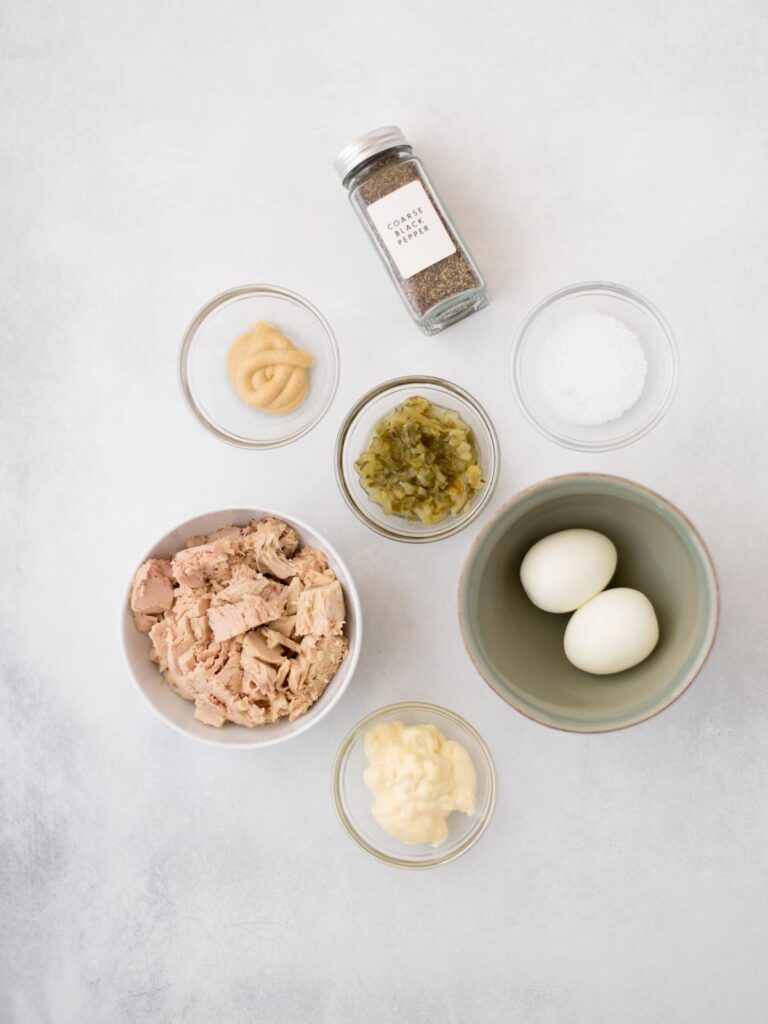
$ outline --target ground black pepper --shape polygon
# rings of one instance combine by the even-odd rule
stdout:
[[[381,129],[361,138],[374,153],[347,171],[348,164],[341,163],[347,173],[343,178],[353,204],[375,243],[413,317],[426,333],[433,334],[486,305],[488,300],[483,279],[466,247],[442,206],[420,162],[397,129]],[[419,182],[425,193],[424,211],[420,207],[413,211],[416,228],[412,236],[409,227],[393,230],[400,222],[377,226],[369,210],[372,205],[414,182]],[[416,238],[415,247],[427,252],[438,234],[450,254],[440,258],[412,273],[403,273],[398,263],[402,255],[396,246],[409,244]],[[392,140],[391,132],[399,133],[400,141],[381,152],[375,152],[376,135],[381,134],[385,143]],[[432,229],[428,242],[423,240]],[[424,213],[423,220],[416,215]]]

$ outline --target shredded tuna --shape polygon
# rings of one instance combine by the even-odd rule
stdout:
[[[280,650],[285,649],[293,652],[298,653],[300,649],[300,644],[283,633],[273,628],[275,623],[271,623],[270,625],[261,627],[258,631],[265,640],[268,648],[276,648]]]
[[[345,613],[343,592],[322,551],[312,548],[299,549],[299,535],[286,522],[267,518],[242,527],[225,526],[206,536],[192,536],[172,560],[150,559],[135,574],[131,592],[131,607],[138,630],[149,633],[152,660],[157,663],[166,682],[178,695],[195,703],[194,717],[208,726],[221,727],[228,721],[250,727],[302,715],[320,698],[348,651],[348,642],[342,635]]]
[[[304,590],[298,601],[295,630],[299,636],[309,635],[337,636],[342,634],[345,617],[345,604],[341,584],[335,579],[333,582]]]
[[[202,588],[212,582],[221,582],[231,577],[233,566],[242,559],[242,538],[228,536],[200,545],[183,549],[174,556],[172,563],[173,574],[179,584],[194,588]]]
[[[148,632],[162,614],[170,609],[173,603],[173,589],[171,563],[165,560],[149,559],[137,571],[132,585],[130,602],[136,626],[141,632]]]
[[[216,641],[220,641],[239,635],[282,616],[285,608],[285,589],[282,585],[263,576],[256,576],[252,579],[240,579],[217,593],[212,599],[208,615],[208,621]]]
[[[289,687],[293,695],[291,710],[289,716],[294,719],[304,713],[322,694],[348,652],[348,641],[341,637],[325,637],[307,636],[302,640],[300,653],[291,666],[288,678]]]
[[[247,634],[243,639],[243,655],[250,660],[255,659],[267,664],[280,666],[285,658],[282,647],[274,645],[270,646],[260,630],[255,630]]]
[[[256,569],[261,572],[266,572],[280,579],[286,579],[296,574],[289,557],[297,550],[299,540],[297,532],[285,523],[276,519],[265,519],[248,527],[243,540],[244,549],[251,558]]]
[[[299,597],[305,588],[298,576],[294,576],[288,585],[286,591],[286,615],[295,617],[297,610]]]
[[[295,632],[296,615],[292,614],[276,619],[270,623],[270,628],[288,638],[294,636]],[[286,599],[288,592],[291,588],[286,588]]]
[[[305,547],[291,561],[293,571],[299,578],[304,587],[314,587],[329,583],[336,579],[335,575],[328,565],[326,555],[317,548]]]
[[[224,713],[225,709],[223,705],[206,696],[199,696],[195,698],[196,709],[193,716],[208,726],[219,727],[225,723],[226,718]]]

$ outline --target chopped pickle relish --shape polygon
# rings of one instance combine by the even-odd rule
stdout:
[[[362,485],[373,502],[381,506],[385,513],[431,525],[462,512],[483,484],[482,472],[477,462],[476,446],[471,430],[456,412],[433,405],[425,398],[416,396],[407,400],[378,422],[368,446],[355,463]]]

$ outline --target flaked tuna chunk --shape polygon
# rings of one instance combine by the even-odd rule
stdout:
[[[194,701],[199,693],[191,683],[189,677],[184,675],[177,676],[172,673],[170,669],[166,669],[163,673],[163,677],[173,692],[186,700]]]
[[[285,608],[285,586],[257,575],[252,579],[240,579],[213,596],[208,613],[208,620],[215,641],[220,641],[239,635],[282,616]]]
[[[148,633],[151,629],[159,620],[159,616],[155,615],[148,615],[141,613],[134,613],[133,618],[135,627],[139,632]]]
[[[286,659],[278,669],[276,675],[275,683],[276,689],[281,690],[287,689],[287,679],[289,675],[291,664],[290,660]]]
[[[228,569],[229,561],[226,553],[213,545],[203,544],[178,552],[173,560],[173,570],[175,578],[180,585],[198,589],[202,588],[210,581],[225,575]]]
[[[284,637],[289,638],[293,637],[295,633],[295,626],[296,618],[295,614],[290,614],[272,621],[269,625],[271,629],[282,634]],[[286,601],[288,598],[288,594],[290,587],[286,588]]]
[[[208,662],[201,660],[195,666],[190,676],[190,684],[198,696],[208,694],[213,695],[218,703],[226,707],[228,702],[234,698],[242,691],[243,681],[240,648],[239,643],[229,643],[222,646],[212,661]]]
[[[296,574],[292,567],[291,558],[299,545],[299,537],[294,529],[281,520],[270,518],[249,524],[242,541],[244,550],[250,557],[258,572],[267,572],[280,579],[286,579]]]
[[[298,575],[301,582],[305,587],[314,587],[329,583],[336,579],[335,575],[328,565],[325,554],[319,549],[311,547],[304,547],[291,561],[293,571],[292,575]]]
[[[150,631],[150,636],[153,646],[153,654],[166,680],[174,691],[187,699],[194,699],[195,691],[190,685],[189,676],[195,664],[195,640],[183,632],[175,632],[166,618],[154,625]]]
[[[229,581],[225,587],[221,587],[212,595],[215,602],[233,602],[246,594],[257,592],[265,582],[273,582],[266,577],[249,566],[238,565],[234,570]],[[276,584],[282,587],[282,584]]]
[[[206,725],[217,727],[221,727],[227,720],[225,714],[226,708],[209,696],[199,696],[195,698],[195,708],[194,717]]]
[[[243,636],[243,664],[249,666],[254,659],[273,665],[280,665],[285,657],[282,648],[269,645],[266,640],[261,634],[261,630],[255,630]]]
[[[208,596],[185,588],[178,588],[173,609],[151,628],[150,633],[156,660],[160,663],[162,668],[169,666],[174,674],[181,671],[178,667],[178,657],[194,646],[200,650],[204,650],[210,638],[207,620]]]
[[[206,543],[212,543],[218,540],[229,538],[232,539],[238,539],[242,537],[243,533],[243,529],[233,525],[227,525],[218,528],[211,533],[204,539]]]
[[[244,674],[244,692],[254,690],[266,697],[270,697],[275,693],[276,685],[277,669],[273,666],[267,664],[255,657],[249,657],[243,662]]]
[[[241,537],[239,529],[236,536],[225,535],[219,539],[179,551],[174,557],[171,564],[174,576],[179,584],[193,588],[201,588],[212,582],[226,582],[230,577],[235,565],[241,557]]]
[[[242,648],[241,639],[237,637],[220,643],[212,642],[210,646],[198,656],[198,664],[193,673],[193,679],[198,684],[204,680],[216,679],[225,681],[230,692],[239,692],[242,681]]]
[[[208,618],[215,640],[222,641],[245,633],[261,623],[268,621],[274,613],[264,598],[256,596],[246,596],[235,604],[228,604],[210,608]]]
[[[234,712],[235,704],[239,699],[239,695],[233,695],[225,688],[221,688],[222,697],[217,696],[215,692],[201,692],[195,699],[195,712],[194,717],[207,724],[217,727],[228,721],[237,721],[241,724],[251,727],[256,724],[262,724],[245,717],[240,717]],[[214,685],[213,689],[218,689]]]
[[[275,623],[271,623],[259,628],[258,632],[265,640],[268,648],[280,650],[284,649],[291,652],[298,653],[300,649],[299,643],[274,628]]]
[[[215,711],[221,709],[226,718],[232,722],[250,727],[276,721],[279,717],[288,713],[288,699],[283,693],[277,692],[263,693],[248,676],[244,673],[238,685],[226,684],[219,675],[215,676],[209,680],[204,698],[213,705]]]
[[[210,595],[190,588],[179,587],[176,592],[176,597],[172,613],[172,620],[187,629],[194,639],[207,644],[211,638],[211,633],[207,617],[211,599]]]
[[[294,576],[290,581],[287,587],[286,594],[286,615],[295,617],[297,610],[299,597],[305,588],[298,576]]]
[[[342,587],[337,579],[332,582],[304,590],[298,599],[295,632],[301,636],[311,635],[330,636],[338,636],[342,634],[345,620],[345,605]]]
[[[307,636],[302,640],[300,654],[292,662],[288,678],[289,689],[295,694],[303,693],[309,699],[309,703],[294,716],[292,707],[291,717],[296,717],[322,694],[348,652],[349,646],[346,638],[333,636]]]
[[[170,610],[173,604],[174,596],[173,579],[170,561],[150,558],[140,566],[135,575],[132,585],[130,603],[137,629],[142,632],[148,632],[157,620],[157,617]]]
[[[239,699],[230,704],[228,710],[231,720],[237,724],[241,724],[251,727],[262,724],[276,722],[278,718],[287,714],[286,706],[287,702],[282,695],[276,695],[273,699],[260,696],[253,698],[243,694]]]

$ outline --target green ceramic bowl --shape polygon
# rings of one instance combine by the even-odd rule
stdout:
[[[658,494],[622,478],[594,473],[555,477],[528,488],[505,505],[477,539],[465,563],[459,590],[460,623],[467,649],[480,674],[501,697],[526,716],[548,726],[576,732],[601,732],[623,728],[643,721],[665,709],[685,691],[704,664],[714,641],[719,617],[719,591],[714,566],[700,535],[682,513]],[[634,587],[646,594],[655,607],[660,625],[660,640],[654,652],[639,666],[611,676],[593,676],[570,665],[563,652],[563,635],[569,616],[544,613],[527,600],[519,579],[520,562],[531,545],[551,532],[578,527],[601,531],[616,544],[619,564],[610,586]]]

